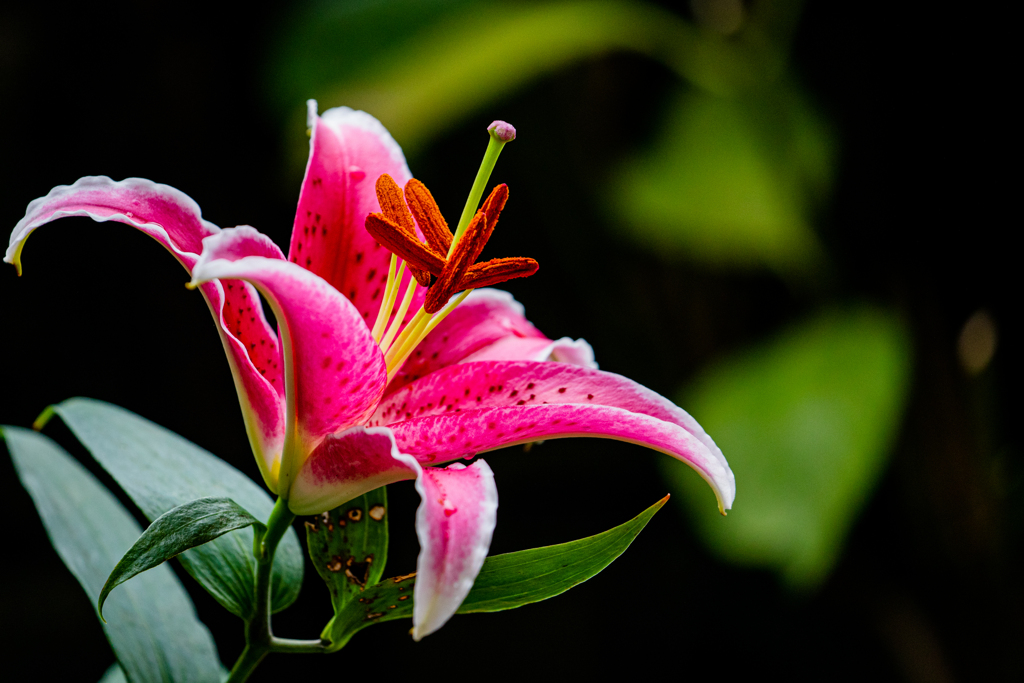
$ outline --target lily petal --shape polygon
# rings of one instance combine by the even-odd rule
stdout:
[[[549,339],[527,320],[524,307],[506,291],[487,288],[474,291],[426,337],[388,386],[388,394],[443,367],[473,360],[551,360],[596,368],[593,351],[589,344],[582,339],[574,341],[566,337],[556,341]]]
[[[496,521],[498,499],[492,471],[483,460],[478,460],[468,467],[458,462],[445,468],[424,468],[415,482],[422,499],[417,512],[416,527],[421,549],[418,559],[414,596],[413,637],[417,641],[439,629],[457,610],[470,591],[487,555]]]
[[[247,254],[244,244],[252,243],[258,233],[250,228],[243,227],[225,230],[204,240],[204,251],[193,270],[193,281],[197,283],[218,278],[247,280],[267,297],[278,321],[283,350],[286,390],[286,435],[279,476],[278,493],[287,498],[293,480],[306,457],[325,436],[364,422],[383,393],[386,377],[384,358],[354,305],[321,277],[288,261]]]
[[[399,449],[426,463],[440,463],[476,453],[530,441],[575,436],[605,437],[639,444],[661,451],[690,465],[713,487],[722,511],[730,508],[735,495],[734,477],[720,449],[689,414],[665,398],[631,380],[615,374],[565,364],[516,361],[487,361],[451,365],[416,381],[385,398],[368,424],[392,426]]]
[[[421,469],[412,457],[401,453],[396,445],[392,431],[386,427],[367,428],[356,426],[338,434],[328,436],[317,447],[302,466],[290,490],[289,507],[296,515],[313,515],[333,508],[381,486],[417,477]]]
[[[311,129],[310,152],[293,229],[288,258],[322,277],[351,301],[369,326],[373,324],[382,301],[391,255],[368,234],[364,227],[366,216],[381,211],[375,189],[377,178],[386,173],[403,185],[412,177],[399,146],[377,119],[364,112],[342,107],[328,110],[318,117],[315,101],[310,100],[308,124]],[[420,291],[409,310],[414,312],[419,309],[424,293]],[[404,290],[411,276],[407,275],[400,291]]]
[[[5,258],[21,272],[20,256],[27,237],[36,229],[59,218],[71,216],[86,216],[98,222],[115,221],[134,227],[162,244],[190,273],[202,250],[202,239],[220,233],[220,228],[202,219],[200,209],[193,199],[171,187],[135,177],[117,182],[105,176],[83,177],[70,186],[56,186],[49,194],[30,203],[25,216],[14,229]],[[284,413],[282,404],[284,381],[277,336],[264,318],[256,291],[247,283],[226,281],[204,283],[200,288],[212,312],[229,361],[250,441],[268,486],[276,492],[276,482],[270,471],[284,441]]]

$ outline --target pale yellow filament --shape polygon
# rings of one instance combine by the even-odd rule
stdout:
[[[411,278],[399,309],[391,325],[383,339],[380,342],[381,349],[386,353],[390,346],[402,323],[409,308],[417,286],[416,278]],[[397,286],[395,290],[397,294]]]
[[[372,328],[372,334],[375,341],[379,342],[385,326],[394,305],[396,272],[397,256],[393,253],[390,262],[388,276],[380,309],[376,320]],[[402,276],[398,276],[399,282]]]
[[[422,316],[423,309],[416,315],[419,320],[415,319],[405,329],[415,328],[410,336],[394,354],[389,352],[386,358],[389,383],[415,349],[431,331],[451,313],[468,295],[473,290],[465,290],[452,299],[442,310],[430,317]]]

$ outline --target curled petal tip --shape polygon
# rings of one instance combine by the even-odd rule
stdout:
[[[516,129],[510,124],[504,121],[499,120],[495,120],[488,126],[488,130],[491,136],[502,142],[510,142],[516,138]]]

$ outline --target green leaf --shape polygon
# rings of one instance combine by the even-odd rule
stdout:
[[[775,568],[792,587],[812,588],[825,579],[843,547],[844,538],[883,470],[898,428],[907,392],[911,361],[906,331],[893,314],[867,307],[828,313],[786,331],[776,339],[746,351],[708,370],[679,400],[697,418],[722,449],[736,475],[739,493],[727,519],[705,513],[707,491],[701,479],[680,475],[679,468],[663,467],[664,476],[688,494],[684,496],[698,529],[713,550],[727,560],[742,564]]]
[[[354,598],[359,596],[367,586],[373,586],[383,578],[388,548],[388,527],[386,487],[381,487],[341,506],[318,516],[315,522],[306,522],[308,552],[315,569],[328,586],[336,616]]]
[[[127,680],[123,671],[119,665],[115,663],[105,672],[99,683],[127,683]]]
[[[97,605],[101,619],[104,601],[113,589],[136,575],[153,568],[189,549],[205,544],[231,531],[253,525],[262,524],[232,500],[227,498],[201,498],[179,506],[158,517],[148,528],[116,565],[102,588]]]
[[[457,613],[492,612],[507,610],[554,597],[593,577],[622,554],[653,516],[669,500],[667,496],[630,521],[594,536],[563,544],[510,553],[487,558],[471,590]],[[387,579],[365,590],[356,602],[350,602],[325,631],[322,637],[331,641],[331,652],[340,649],[360,630],[373,624],[411,617],[413,612],[413,592],[415,574]]]
[[[658,252],[728,267],[768,266],[783,274],[813,271],[823,266],[825,254],[809,224],[814,212],[828,192],[834,155],[832,139],[825,125],[794,88],[778,84],[770,91],[730,99],[692,90],[676,99],[665,117],[664,129],[649,152],[623,165],[611,183],[610,201],[624,235]]]
[[[198,498],[211,497],[230,498],[259,520],[267,520],[275,503],[263,489],[235,468],[176,434],[117,406],[91,399],[74,398],[52,407],[97,461],[117,482],[147,518],[153,521],[169,510]],[[182,565],[219,603],[233,613],[244,618],[252,614],[254,586],[253,529],[246,528],[234,531],[179,555]],[[277,549],[272,578],[272,605],[275,612],[284,609],[297,598],[303,575],[303,558],[296,533],[290,528]]]
[[[3,434],[19,477],[34,502],[49,536],[59,556],[79,582],[94,605],[110,570],[141,533],[141,529],[126,509],[80,464],[48,438],[31,431],[14,427],[3,427]],[[103,627],[120,665],[131,681],[219,681],[220,668],[214,643],[207,629],[198,619],[189,597],[169,567],[163,566],[148,572],[110,598],[107,605],[108,622]],[[59,653],[61,638],[76,636],[61,630],[59,616],[53,628],[55,652]]]

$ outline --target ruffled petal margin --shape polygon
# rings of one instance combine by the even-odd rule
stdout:
[[[139,178],[131,178],[117,182],[105,176],[83,177],[70,186],[56,186],[49,194],[30,203],[25,216],[13,230],[4,261],[15,265],[20,275],[22,269],[20,257],[26,240],[35,229],[62,217],[85,216],[98,222],[115,221],[134,227],[162,244],[190,273],[202,250],[202,239],[220,233],[220,227],[202,219],[200,209],[194,200],[174,188]],[[284,380],[277,337],[264,317],[257,293],[251,285],[239,280],[204,283],[200,288],[211,310],[229,361],[250,442],[268,487],[276,492],[276,481],[272,475],[273,465],[280,453],[284,438]],[[113,233],[101,233],[101,239],[108,243]]]
[[[487,361],[460,364],[444,368],[399,390],[382,401],[368,424],[391,426],[400,451],[414,455],[422,463],[436,464],[511,445],[546,439],[590,436],[616,439],[651,447],[689,464],[712,486],[723,512],[731,507],[735,494],[735,479],[720,449],[689,414],[665,398],[631,380],[615,374],[561,363],[514,361]]]

